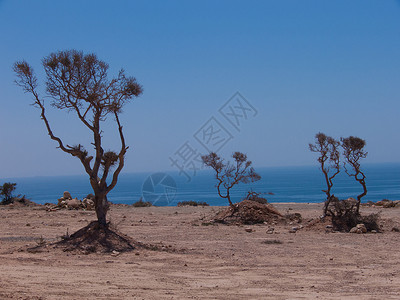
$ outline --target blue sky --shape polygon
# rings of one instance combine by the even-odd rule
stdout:
[[[41,59],[56,50],[74,49],[96,53],[99,58],[109,63],[111,77],[122,67],[144,86],[144,94],[127,105],[121,118],[129,147],[124,172],[174,170],[170,159],[187,141],[196,152],[204,152],[204,148],[193,136],[211,117],[215,117],[232,137],[219,151],[224,157],[235,151],[246,152],[256,166],[315,165],[315,155],[307,147],[319,130],[335,137],[354,135],[366,139],[369,154],[366,163],[399,162],[400,144],[400,1],[363,0],[347,1],[298,0],[268,1],[4,1],[0,3],[1,44],[0,49],[0,177],[15,177],[82,174],[83,170],[78,161],[56,149],[56,144],[48,138],[38,110],[29,105],[32,99],[13,83],[12,63],[23,58],[33,66],[42,84],[44,79]],[[49,110],[49,117],[55,133],[71,144],[89,144],[90,137],[71,114]],[[241,121],[239,132],[218,111],[238,91],[258,112]],[[105,126],[106,149],[119,149],[116,129],[111,119]]]

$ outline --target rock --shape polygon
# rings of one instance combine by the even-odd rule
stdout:
[[[86,198],[84,199],[83,199],[82,203],[85,209],[90,210],[94,209],[94,201],[90,199]]]
[[[358,229],[357,227],[355,227],[351,228],[352,229],[348,232],[351,233],[357,233]]]
[[[371,230],[371,233],[377,233],[377,231],[375,230]]]
[[[66,202],[66,205],[69,210],[70,209],[78,209],[82,207],[82,202],[76,198],[74,199],[64,201]]]
[[[350,233],[355,233],[359,234],[366,233],[367,231],[367,229],[365,225],[363,224],[357,224],[356,227],[351,228]]]
[[[66,208],[67,206],[66,200],[61,200],[60,202],[59,200],[58,206],[61,208]],[[62,197],[61,199],[63,199]]]
[[[115,250],[113,250],[111,254],[111,256],[115,257],[121,254],[119,253],[121,252],[119,252]]]
[[[91,194],[89,194],[84,198],[89,199],[94,201],[95,199],[95,195]]]
[[[298,231],[296,230],[291,229],[290,231],[289,229],[289,233],[296,233]]]
[[[274,229],[272,226],[271,228],[267,228],[269,229],[265,232],[268,234],[273,234],[274,233]]]
[[[62,197],[58,199],[58,204],[56,205],[61,206],[61,202],[65,200],[64,197]]]
[[[333,225],[326,225],[327,230],[328,229],[332,229],[333,227]]]
[[[400,200],[394,200],[393,202],[395,206],[400,206]]]
[[[388,208],[395,207],[395,203],[393,201],[389,200],[388,200],[384,202],[383,205],[384,208]]]
[[[358,229],[362,232],[360,233],[366,233],[367,231],[367,229],[365,225],[363,224],[357,224],[356,227]]]
[[[382,206],[384,208],[389,208],[394,207],[397,205],[393,201],[386,199],[384,199],[375,203],[376,206]]]
[[[250,233],[251,232],[254,230],[251,228],[245,228],[245,231]]]
[[[71,194],[67,191],[66,190],[63,194],[64,201],[65,200],[72,199],[72,198]]]
[[[400,232],[400,229],[398,227],[394,227],[390,230],[393,232]]]

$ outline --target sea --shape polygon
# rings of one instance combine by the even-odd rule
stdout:
[[[187,174],[176,172],[158,172],[124,173],[120,175],[117,186],[108,194],[108,200],[114,203],[131,205],[140,199],[151,202],[154,206],[176,206],[179,202],[188,201],[205,202],[212,206],[221,206],[228,205],[227,199],[219,197],[217,192],[215,174],[210,170],[200,170],[195,173]],[[257,192],[271,203],[289,202],[300,203],[316,203],[324,201],[325,195],[321,190],[325,188],[323,175],[318,166],[297,166],[295,167],[275,167],[257,168],[256,170],[261,176],[261,180],[248,184],[240,184],[231,189],[231,198],[233,202],[239,202],[244,198],[249,190]],[[23,195],[27,198],[39,204],[50,203],[57,203],[57,199],[61,197],[64,191],[69,191],[74,198],[82,199],[92,192],[87,175],[78,175],[74,176],[65,176],[10,178],[0,179],[0,184],[4,182],[14,182],[18,184],[15,194]],[[366,176],[367,194],[361,202],[378,201],[383,199],[400,200],[400,163],[387,163],[383,164],[364,164],[363,169]],[[355,198],[362,193],[362,186],[342,171],[334,180],[332,193],[340,199]]]

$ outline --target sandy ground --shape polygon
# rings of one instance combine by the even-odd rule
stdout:
[[[120,231],[142,242],[167,246],[183,251],[174,253],[141,249],[115,256],[108,254],[79,255],[55,250],[39,253],[29,253],[23,249],[37,244],[42,236],[47,242],[55,241],[67,232],[72,233],[94,219],[94,213],[82,211],[64,211],[48,212],[40,208],[0,208],[0,299],[6,299],[400,299],[400,233],[389,230],[400,223],[400,208],[363,208],[363,213],[382,211],[386,232],[375,234],[326,233],[324,226],[311,230],[305,228],[290,234],[291,226],[275,226],[275,234],[267,234],[268,224],[247,226],[208,225],[205,220],[222,208],[210,207],[164,207],[138,208],[113,206],[108,216]],[[281,204],[276,206],[281,211],[300,212],[305,218],[318,217],[321,211],[321,204]],[[245,228],[252,228],[253,232],[246,232]]]

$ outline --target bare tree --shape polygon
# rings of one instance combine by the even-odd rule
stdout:
[[[24,92],[32,94],[34,100],[33,105],[41,110],[41,119],[44,121],[49,137],[56,142],[61,150],[79,159],[90,179],[90,183],[95,195],[95,207],[98,223],[102,226],[106,226],[106,216],[108,209],[107,194],[116,186],[119,175],[124,165],[124,160],[127,149],[123,132],[123,128],[120,123],[119,116],[124,105],[131,99],[138,96],[142,93],[142,87],[137,83],[135,78],[126,76],[124,70],[120,70],[116,78],[107,79],[109,65],[98,59],[95,54],[87,54],[74,50],[69,50],[50,54],[41,61],[46,74],[46,88],[47,94],[51,99],[51,105],[58,109],[72,111],[90,132],[93,136],[94,156],[89,155],[88,151],[80,144],[70,146],[64,143],[61,138],[55,135],[46,116],[44,97],[39,94],[37,79],[31,66],[25,61],[19,61],[14,64],[14,70],[17,76],[16,84],[23,88]],[[121,145],[119,152],[105,151],[102,144],[102,134],[101,125],[109,116],[113,117],[116,123]],[[108,175],[112,176],[109,185],[107,181]],[[110,174],[111,170],[115,166],[114,172]]]
[[[216,185],[218,193],[220,197],[228,200],[230,206],[235,209],[230,197],[230,192],[232,188],[236,185],[240,183],[245,183],[254,182],[260,180],[261,176],[255,172],[251,166],[252,162],[247,160],[247,156],[240,152],[235,152],[232,156],[235,162],[231,163],[232,162],[225,163],[215,152],[211,152],[210,154],[202,156],[203,163],[207,166],[213,168],[216,173],[217,185]],[[224,193],[222,189],[226,189]]]
[[[361,198],[367,194],[367,190],[365,180],[366,176],[361,170],[360,159],[366,158],[368,153],[363,150],[366,144],[365,140],[353,136],[345,138],[341,138],[341,145],[343,149],[343,154],[345,158],[346,162],[345,161],[344,167],[346,172],[350,177],[354,177],[357,182],[360,183],[363,188],[363,193],[357,196],[357,200],[356,213],[359,213],[360,204],[361,202]],[[346,163],[351,166],[351,171],[346,167]]]
[[[323,172],[327,188],[326,190],[321,190],[326,194],[327,198],[324,205],[323,215],[326,216],[328,211],[328,207],[330,203],[334,196],[330,193],[333,186],[333,180],[340,171],[340,153],[338,149],[340,143],[335,139],[320,132],[315,135],[315,144],[309,144],[310,151],[314,152],[319,153],[318,161],[320,164],[322,172]]]

